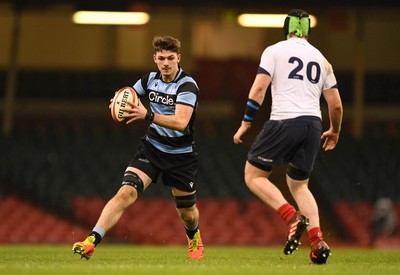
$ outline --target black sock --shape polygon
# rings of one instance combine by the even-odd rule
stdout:
[[[96,246],[101,242],[102,238],[100,234],[94,231],[93,231],[88,235],[90,236],[94,236],[95,238],[94,245]]]
[[[193,239],[194,236],[198,230],[198,225],[194,230],[190,230],[185,227],[186,232],[186,236],[187,235],[189,239]]]

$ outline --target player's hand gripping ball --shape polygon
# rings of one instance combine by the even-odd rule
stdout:
[[[114,121],[118,122],[122,122],[126,119],[122,116],[127,112],[120,109],[126,107],[130,106],[126,103],[129,102],[135,105],[138,105],[138,99],[137,95],[135,91],[132,87],[127,86],[122,88],[115,93],[113,100],[111,104],[111,115]]]

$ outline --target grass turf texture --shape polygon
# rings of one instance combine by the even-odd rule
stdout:
[[[292,255],[284,255],[280,247],[272,247],[205,246],[205,257],[199,261],[190,260],[184,247],[156,246],[139,246],[102,244],[98,247],[90,260],[80,259],[78,254],[73,254],[70,246],[64,245],[45,246],[5,245],[0,245],[0,274],[11,275],[75,274],[115,275],[120,274],[161,274],[165,275],[174,274],[261,274],[267,275],[272,274],[322,274],[326,275],[335,274],[341,275],[346,274],[356,275],[379,274],[383,275],[400,274],[400,249],[381,250],[342,248],[333,248],[333,253],[326,265],[310,265],[308,255],[309,251],[306,247],[302,247]]]

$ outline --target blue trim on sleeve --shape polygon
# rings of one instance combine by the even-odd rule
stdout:
[[[272,75],[268,72],[268,71],[261,67],[259,67],[257,73],[258,74],[266,74],[270,76]]]

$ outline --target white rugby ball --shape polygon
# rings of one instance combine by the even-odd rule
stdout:
[[[114,121],[118,122],[122,122],[126,118],[122,117],[124,113],[127,113],[124,111],[120,109],[128,106],[126,105],[130,106],[125,102],[130,102],[134,104],[134,105],[138,105],[138,100],[137,95],[135,91],[132,87],[127,86],[120,89],[115,93],[111,107],[111,115]]]

